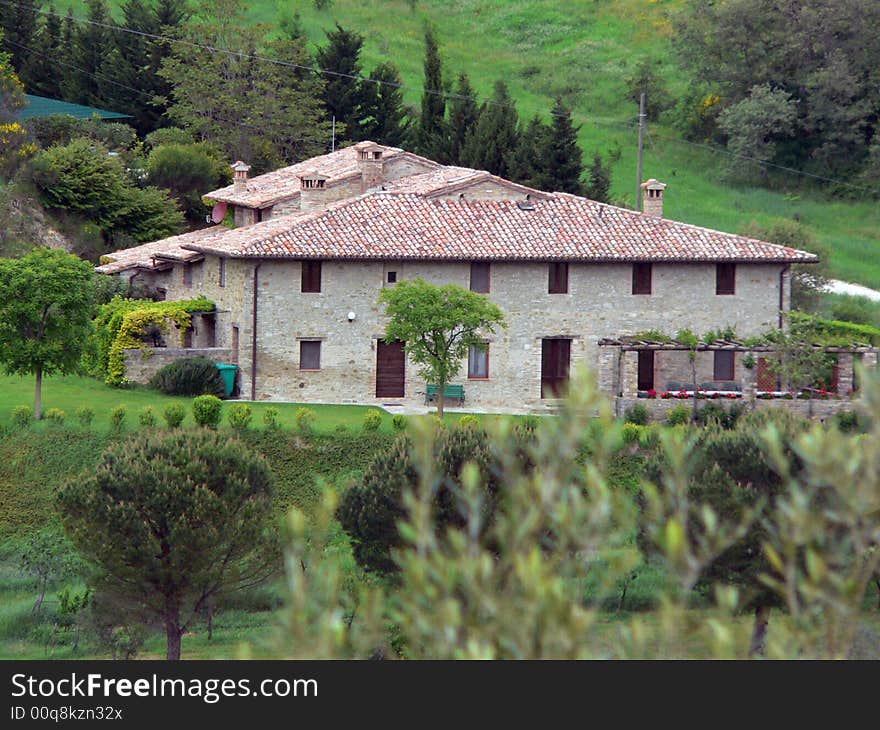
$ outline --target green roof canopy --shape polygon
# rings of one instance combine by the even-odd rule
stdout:
[[[71,115],[79,119],[90,119],[96,115],[102,119],[119,119],[130,118],[130,115],[100,109],[35,95],[26,94],[26,105],[19,111],[18,118],[23,120],[46,117],[59,114]]]

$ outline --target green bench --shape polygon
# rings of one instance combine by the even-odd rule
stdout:
[[[459,405],[463,404],[465,399],[464,386],[460,384],[447,384],[444,389],[444,400],[457,400]],[[426,404],[435,401],[439,393],[439,386],[436,384],[426,384],[426,396],[425,400]]]

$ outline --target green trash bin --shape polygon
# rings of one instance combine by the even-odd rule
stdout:
[[[238,369],[238,365],[227,363],[217,363],[216,366],[224,382],[224,397],[229,398],[233,393],[236,375]]]

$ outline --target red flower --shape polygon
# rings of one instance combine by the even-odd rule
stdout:
[[[677,397],[681,399],[686,399],[689,397],[688,393],[685,389],[681,389],[678,393]]]
[[[647,397],[650,398],[656,398],[657,394],[656,390],[652,388],[647,391]]]

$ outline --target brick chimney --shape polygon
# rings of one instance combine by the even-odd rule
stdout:
[[[300,178],[301,182],[300,195],[300,211],[306,211],[320,209],[326,206],[326,183],[329,178],[315,171],[303,173]]]
[[[247,188],[248,172],[251,167],[240,159],[231,165],[233,172],[233,180],[234,192],[237,194],[245,193]]]
[[[353,145],[357,151],[357,158],[358,166],[361,172],[361,191],[364,192],[375,187],[379,187],[384,180],[384,169],[383,148],[370,140]]]
[[[667,185],[652,178],[644,182],[640,186],[643,190],[643,212],[647,215],[662,218],[663,210],[663,196]]]

